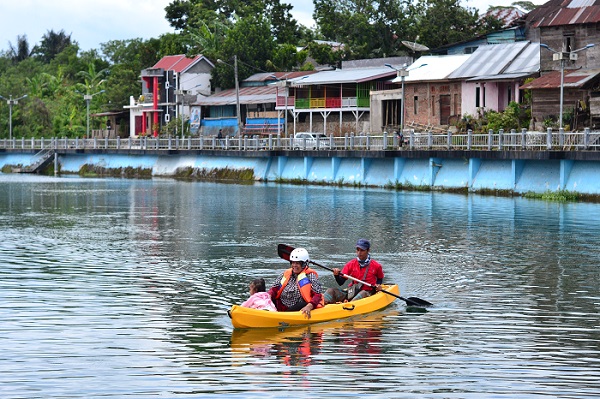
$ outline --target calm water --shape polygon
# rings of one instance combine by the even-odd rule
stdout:
[[[58,178],[0,175],[0,398],[199,398],[219,395],[242,398],[323,397],[438,398],[597,398],[600,391],[600,248],[600,204],[556,204],[532,200],[429,193],[403,193],[345,188],[194,183],[165,180],[131,180]],[[231,305],[246,299],[248,281],[261,275],[271,282],[286,265],[277,256],[277,243],[306,247],[314,260],[329,267],[340,266],[354,255],[353,246],[357,237],[371,238],[373,256],[383,263],[387,281],[399,284],[403,296],[418,296],[437,305],[425,313],[407,312],[402,300],[381,312],[357,319],[283,331],[233,331],[226,312]],[[322,271],[324,285],[335,284],[328,271]]]

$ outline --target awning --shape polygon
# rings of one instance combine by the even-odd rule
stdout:
[[[485,81],[489,82],[494,81],[499,81],[514,80],[523,79],[537,74],[537,72],[531,73],[533,72],[524,72],[522,73],[510,73],[490,75],[477,76],[466,80],[468,82],[480,82]]]

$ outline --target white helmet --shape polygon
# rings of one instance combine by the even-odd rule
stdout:
[[[296,248],[291,252],[290,257],[290,262],[296,261],[298,262],[302,262],[305,266],[309,261],[309,255],[306,249],[302,248]]]

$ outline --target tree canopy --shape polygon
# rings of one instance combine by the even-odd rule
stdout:
[[[129,97],[141,95],[140,71],[153,65],[164,56],[174,54],[203,55],[215,63],[212,86],[226,88],[234,87],[233,57],[238,61],[238,74],[240,81],[254,73],[315,69],[308,59],[323,65],[339,65],[342,60],[407,55],[410,51],[400,43],[420,36],[419,42],[432,48],[466,40],[500,28],[499,21],[480,18],[476,9],[462,7],[457,0],[313,0],[315,26],[309,28],[298,24],[291,14],[292,6],[279,0],[172,0],[165,9],[165,18],[177,32],[150,39],[113,40],[102,43],[99,49],[81,51],[77,42],[63,30],[48,30],[33,47],[25,34],[19,35],[14,43],[8,43],[8,49],[0,52],[0,96],[17,98],[27,93],[27,98],[13,108],[13,136],[81,136],[85,133],[86,105],[82,95],[104,90],[90,102],[91,112],[118,110],[129,103]],[[8,137],[8,108],[0,102],[0,137]],[[528,1],[520,1],[512,4],[528,11],[535,6]],[[323,42],[339,42],[339,49]]]

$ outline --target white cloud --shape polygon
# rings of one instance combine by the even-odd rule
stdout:
[[[72,40],[77,41],[83,50],[98,48],[100,44],[112,40],[132,39],[140,37],[146,39],[157,37],[161,34],[173,31],[166,20],[164,8],[169,4],[171,0],[147,0],[141,1],[115,0],[92,1],[88,0],[0,0],[0,26],[2,26],[0,40],[0,49],[8,49],[8,42],[16,43],[16,36],[26,34],[31,46],[41,41],[43,35],[50,30],[57,32],[64,30],[66,34],[71,34]]]

